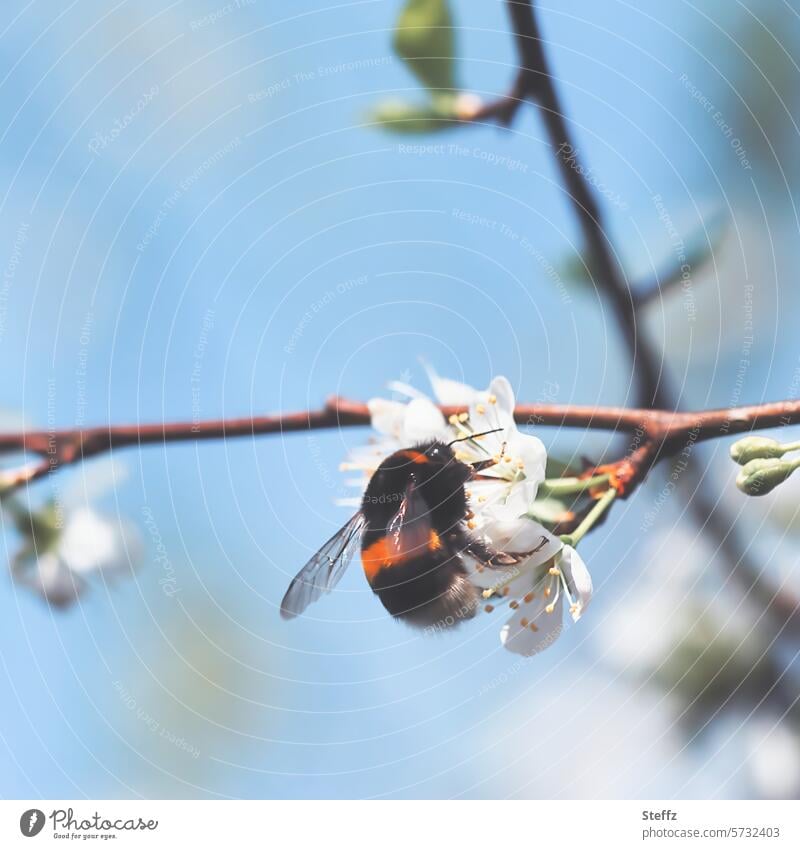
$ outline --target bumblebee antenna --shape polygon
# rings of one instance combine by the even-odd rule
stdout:
[[[473,434],[455,439],[448,443],[447,442],[448,447],[459,442],[464,441],[473,440],[479,437],[502,431],[505,428],[495,428],[495,429]]]

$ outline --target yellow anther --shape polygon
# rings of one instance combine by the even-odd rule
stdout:
[[[521,470],[525,469],[525,464],[523,460],[519,460],[517,463],[517,468]]]
[[[477,522],[473,519],[470,519],[467,523],[467,525],[470,530],[474,530],[477,526]]]
[[[555,603],[550,603],[545,607],[545,611],[549,614],[553,613],[555,607]]]
[[[560,576],[561,572],[559,568],[554,566],[548,570],[548,574],[555,576]]]
[[[458,421],[464,423],[462,422],[466,422],[469,418],[469,413],[467,412],[463,412],[458,415]]]
[[[459,419],[458,415],[454,414],[453,414],[449,416],[448,421],[451,425],[456,425],[459,423]]]
[[[486,501],[487,500],[487,496],[485,495],[480,495],[478,498],[479,503],[482,503]]]
[[[496,404],[497,403],[497,399],[495,395],[491,394],[488,397],[488,403],[492,404]]]
[[[485,406],[482,404],[477,404],[476,407],[476,411],[480,414],[484,414],[485,412]]]

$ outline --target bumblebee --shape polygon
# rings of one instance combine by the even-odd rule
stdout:
[[[455,442],[432,441],[395,452],[382,462],[370,479],[359,510],[311,559],[290,583],[281,605],[281,616],[291,620],[338,583],[359,545],[364,573],[371,588],[391,616],[419,628],[448,628],[476,615],[481,593],[471,581],[464,561],[467,557],[487,568],[511,567],[529,554],[512,554],[496,551],[472,534],[468,526],[470,515],[465,485],[496,460],[489,460],[468,464],[456,459],[452,446]],[[486,434],[474,434],[470,440]]]

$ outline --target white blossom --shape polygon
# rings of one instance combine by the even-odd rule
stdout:
[[[130,573],[141,553],[141,542],[136,528],[126,520],[103,515],[90,506],[89,499],[103,494],[119,477],[119,468],[109,471],[110,463],[103,463],[85,475],[80,486],[66,490],[59,510],[53,503],[33,513],[17,510],[17,526],[27,538],[12,563],[12,575],[18,584],[31,588],[50,604],[59,607],[67,606],[77,600],[87,587],[89,578],[94,575],[109,581]]]
[[[539,438],[519,431],[514,419],[515,399],[512,387],[506,377],[495,377],[485,392],[441,376],[428,367],[434,398],[441,406],[466,407],[466,412],[446,419],[431,398],[405,383],[393,382],[388,387],[405,401],[376,398],[368,401],[372,425],[379,435],[377,440],[351,453],[342,469],[359,473],[351,482],[363,490],[380,463],[394,451],[434,439],[453,444],[455,457],[466,464],[490,462],[466,488],[470,511],[469,528],[493,550],[522,557],[517,565],[490,569],[465,556],[471,580],[487,595],[486,611],[507,605],[511,612],[500,633],[501,644],[516,654],[533,655],[552,644],[562,631],[564,604],[575,622],[579,619],[592,597],[592,583],[588,570],[577,552],[527,515],[545,478],[546,450]],[[355,497],[341,502],[356,506],[361,500]]]

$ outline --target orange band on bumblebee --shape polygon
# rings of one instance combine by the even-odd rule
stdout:
[[[414,559],[429,551],[436,551],[442,547],[442,542],[436,531],[431,529],[425,548],[415,552],[397,552],[396,547],[390,543],[389,539],[385,536],[378,539],[362,550],[361,556],[363,568],[368,581],[371,583],[379,571]]]
[[[414,463],[419,464],[425,464],[429,462],[428,456],[422,452],[414,450],[404,450],[397,453]]]

